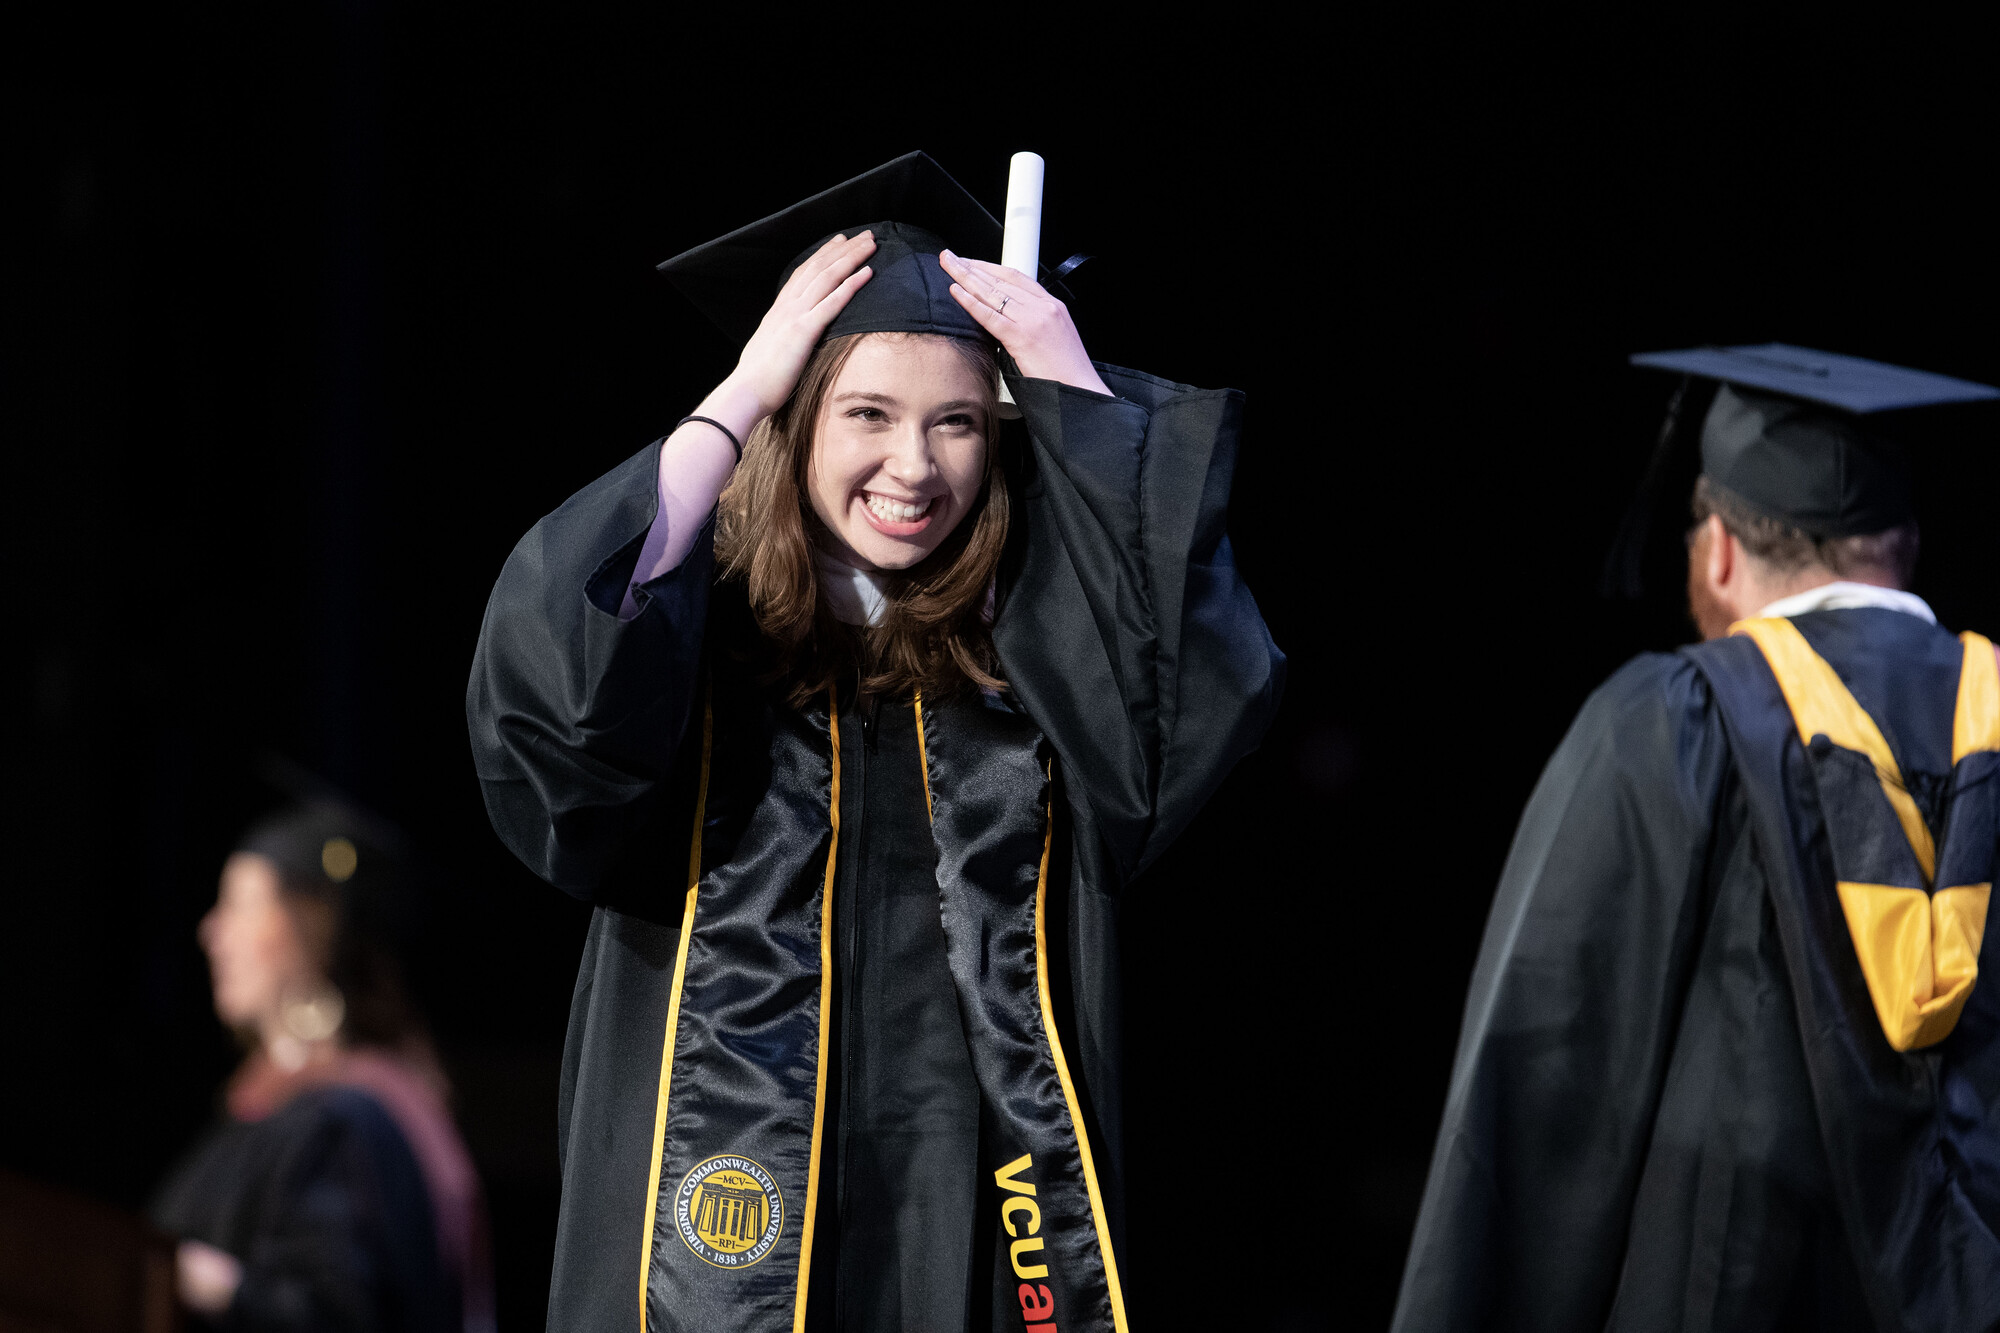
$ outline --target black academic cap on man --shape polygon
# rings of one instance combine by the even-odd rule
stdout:
[[[1880,425],[1880,414],[1949,403],[2000,398],[2000,389],[1951,377],[1779,343],[1635,354],[1631,363],[1721,382],[1700,433],[1703,473],[1764,515],[1822,540],[1878,532],[1914,519],[1907,467],[1892,437]]]
[[[1673,397],[1643,480],[1606,560],[1601,590],[1607,596],[1638,597],[1648,521],[1675,452],[1680,405],[1692,380],[1718,384],[1701,432],[1702,471],[1759,512],[1821,539],[1882,531],[1913,518],[1907,467],[1882,417],[1909,409],[1999,397],[2000,390],[1950,377],[1779,343],[1634,354],[1632,364],[1681,373],[1683,388]]]
[[[878,247],[868,262],[874,273],[827,330],[828,337],[867,332],[908,331],[972,338],[988,337],[948,292],[951,282],[936,258],[943,247],[970,257],[997,259],[1001,251],[1002,224],[928,155],[914,151],[722,237],[689,250],[658,265],[690,300],[735,340],[747,341],[789,275],[833,235],[872,230]]]

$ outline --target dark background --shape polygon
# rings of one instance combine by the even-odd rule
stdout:
[[[1161,869],[1132,889],[1133,1240],[1123,1263],[1139,1327],[1364,1328],[1386,1319],[1436,1127],[1467,976],[1514,817],[1586,692],[1625,656],[1682,641],[1675,493],[1662,502],[1646,600],[1600,601],[1598,566],[1642,467],[1670,382],[1624,367],[1632,350],[1778,339],[2000,382],[1990,183],[1995,102],[1969,33],[1658,25],[1609,31],[1409,21],[1142,31],[1017,15],[974,27],[892,10],[763,16],[725,33],[664,5],[643,21],[559,9],[351,5],[164,19],[82,13],[65,31],[7,43],[0,361],[6,455],[5,916],[0,928],[0,1165],[135,1207],[208,1114],[235,1053],[212,1017],[193,931],[235,832],[279,797],[259,768],[282,754],[401,821],[436,865],[430,924],[413,958],[492,1202],[504,1329],[539,1325],[556,1204],[555,1073],[585,912],[516,865],[488,831],[466,750],[461,695],[486,591],[509,547],[540,513],[671,425],[728,369],[734,353],[651,268],[656,261],[917,146],[998,209],[1010,151],[1033,147],[1049,160],[1045,258],[1097,255],[1072,281],[1085,340],[1099,358],[1250,397],[1232,524],[1238,556],[1293,667],[1280,724]],[[1927,553],[1918,587],[1949,625],[2000,629],[1991,547],[1996,423],[1972,412],[1919,459]],[[1209,1208],[1210,1191],[1241,1175],[1282,1189],[1289,1211],[1246,1227]]]

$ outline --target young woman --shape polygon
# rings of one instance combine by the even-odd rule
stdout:
[[[565,1183],[549,1325],[563,1329],[1124,1329],[1115,901],[1125,884],[1163,851],[1270,721],[1283,664],[1234,569],[1223,527],[1240,400],[1092,364],[1063,305],[1031,278],[954,254],[922,221],[994,253],[1000,229],[926,158],[915,154],[667,265],[727,328],[736,302],[769,300],[733,372],[680,427],[545,517],[513,552],[490,601],[468,695],[475,755],[496,830],[540,875],[597,903],[573,1006],[560,1117]],[[999,428],[995,363],[1026,421],[1017,439]],[[811,243],[787,274],[744,261]],[[851,226],[894,207],[907,221]]]

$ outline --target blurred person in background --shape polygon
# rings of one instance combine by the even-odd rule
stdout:
[[[181,1240],[177,1257],[178,1295],[199,1322],[240,1330],[319,1329],[488,1333],[493,1321],[482,1199],[473,1165],[447,1109],[449,1088],[418,1014],[410,1003],[391,942],[398,913],[408,910],[407,873],[390,834],[351,812],[321,804],[287,809],[251,827],[223,867],[217,903],[200,922],[199,939],[210,963],[215,1009],[249,1051],[226,1087],[224,1115],[168,1176],[151,1209],[154,1221]]]

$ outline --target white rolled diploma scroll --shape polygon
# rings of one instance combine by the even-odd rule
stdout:
[[[1045,164],[1040,155],[1030,152],[1018,152],[1011,157],[1009,181],[1004,213],[1001,264],[1034,280],[1038,274]],[[997,384],[1001,415],[1010,418],[1019,417],[1019,412],[1002,377]]]

